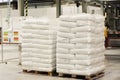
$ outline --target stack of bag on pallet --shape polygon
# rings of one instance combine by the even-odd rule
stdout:
[[[56,50],[55,51],[56,47],[56,33],[52,28],[52,27],[49,22],[49,20],[45,19],[41,19],[31,18],[29,19],[28,19],[23,22],[22,31],[22,66],[24,70],[28,70],[43,71],[50,72],[48,71],[53,71],[55,68],[55,58],[56,54],[55,56]]]
[[[104,30],[104,17],[99,15],[86,14],[84,13],[82,14],[71,16],[61,16],[60,19],[61,23],[60,24],[59,30],[57,36],[57,63],[56,61],[57,67],[57,72],[60,73],[74,74],[79,75],[89,75],[94,74],[98,72],[100,72],[105,69],[104,60],[105,60],[104,53],[105,50],[104,45],[104,34],[103,36]]]

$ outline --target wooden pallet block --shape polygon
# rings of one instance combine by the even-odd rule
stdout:
[[[85,79],[90,80],[98,79],[99,78],[104,76],[104,72],[102,71],[103,72],[99,72],[95,74],[93,74],[89,76],[85,76]]]
[[[45,75],[45,73],[49,76],[53,76],[53,72],[41,71],[29,70],[23,70],[23,72],[29,73],[42,74],[44,73]]]

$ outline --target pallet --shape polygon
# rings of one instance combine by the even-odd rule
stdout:
[[[77,78],[85,80],[94,80],[100,78],[104,76],[104,72],[102,71],[95,74],[89,75],[80,75],[70,74],[62,73],[58,73],[59,78],[60,77],[64,77],[68,76],[69,74],[70,78]],[[67,76],[65,76],[65,75],[66,75]]]
[[[23,72],[28,73],[41,74],[51,76],[53,76],[55,70],[50,72],[45,71],[41,71],[29,70],[23,70]]]

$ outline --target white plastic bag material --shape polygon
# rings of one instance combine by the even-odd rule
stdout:
[[[86,21],[82,20],[78,20],[76,24],[78,25],[76,26],[95,26],[96,25],[93,21],[87,20],[89,21],[85,20]]]
[[[66,43],[57,43],[57,48],[63,48],[68,49],[72,49],[76,46],[74,44]]]
[[[71,62],[69,63],[74,64],[85,65],[89,65],[87,66],[101,62],[104,62],[105,61],[105,57],[103,56],[100,57],[92,58],[93,59],[80,60],[71,60]]]
[[[31,52],[33,48],[22,48],[21,51],[24,52]],[[23,54],[23,53],[22,52],[22,54]]]
[[[57,64],[57,68],[68,69],[74,69],[75,66],[70,64]]]
[[[67,54],[57,53],[56,56],[58,59],[74,59],[75,56],[72,54]]]
[[[40,60],[41,59],[50,59],[48,60],[55,58],[55,55],[47,55],[35,53],[33,54],[31,54],[34,59],[34,57]]]
[[[82,70],[80,69],[88,70],[92,69],[94,67],[98,67],[104,65],[104,62],[100,62],[100,63],[89,65],[91,66],[81,65],[77,65],[79,64],[75,65],[75,69]]]
[[[41,63],[33,62],[32,65],[39,68],[39,67],[42,68],[50,68],[56,66],[54,64],[50,64],[46,63],[45,65],[45,63]]]
[[[101,15],[96,14],[94,15],[95,17],[95,22],[100,23],[105,21],[105,17]]]
[[[54,47],[54,49],[41,49],[37,48],[39,49],[33,49],[32,51],[33,53],[37,53],[40,54],[40,53],[46,55],[55,55],[56,51]]]
[[[22,61],[22,62],[31,61],[32,60],[31,57],[29,57],[23,56]]]
[[[100,44],[98,43],[102,43],[106,40],[105,39],[102,35],[102,37],[97,37],[95,41],[97,41],[94,43]]]
[[[57,64],[70,64],[70,59],[61,59],[57,58],[56,61]]]
[[[23,39],[23,43],[29,43],[29,42],[37,44],[50,45],[55,44],[57,42],[54,40],[45,40],[33,39]]]
[[[97,24],[97,26],[103,29],[105,28],[105,23],[104,22],[102,23]]]
[[[22,36],[23,40],[25,38],[29,39],[33,38],[32,33],[26,33],[22,34]]]
[[[70,70],[68,69],[57,68],[57,72],[62,73],[66,73],[70,74]]]
[[[83,26],[79,27],[76,27],[71,29],[72,34],[73,33],[80,32],[93,32],[94,33],[96,29],[94,26]]]
[[[70,52],[70,50],[69,49],[61,48],[58,47],[56,50],[57,53],[60,54],[58,53],[69,54]]]
[[[104,53],[99,53],[90,55],[80,54],[76,54],[75,57],[76,60],[88,60],[99,57],[104,56]]]
[[[56,51],[55,49],[41,49],[37,48],[39,49],[35,48],[22,48],[22,52],[24,52],[21,54],[25,53],[29,53],[30,55],[34,53],[41,54],[39,53],[46,55],[55,55]]]
[[[70,39],[61,37],[57,37],[57,42],[60,43],[69,43],[70,41]]]
[[[96,67],[91,68],[93,69],[88,70],[80,69],[82,70],[75,69],[77,70],[70,70],[70,74],[83,75],[90,75],[95,74],[99,72],[104,70],[105,68],[105,66],[103,65]]]
[[[45,30],[49,30],[50,29],[50,25],[44,25],[32,24],[24,24],[22,27],[22,28],[27,29],[32,29]]]
[[[61,20],[60,25],[60,26],[69,28],[72,29],[70,28],[74,28],[78,25],[74,22],[62,22]]]
[[[72,54],[86,54],[84,55],[96,54],[97,53],[95,49],[96,48],[92,49],[73,49],[69,52]]]
[[[96,48],[96,52],[99,53],[105,52],[105,50],[106,50],[104,46]]]
[[[25,61],[21,63],[23,64],[21,65],[25,66],[32,67],[32,61]]]
[[[22,59],[27,57],[30,58],[32,57],[31,53],[33,52],[23,52],[22,50],[22,54],[20,55],[22,55]]]
[[[63,16],[60,16],[60,20],[66,22],[76,22],[77,18],[76,16],[72,15],[73,16],[67,15]]]
[[[47,68],[49,67],[40,67],[36,66],[38,67],[33,66],[32,69],[38,71],[47,71],[51,72],[51,71],[55,70],[55,66],[51,67]]]
[[[99,43],[97,46],[96,44],[96,48],[100,48],[105,46],[103,45],[106,43],[103,42]]]
[[[89,43],[94,44],[95,42],[95,38],[93,37],[86,37],[84,38],[78,38],[72,39],[71,38],[70,43],[77,43],[75,44],[79,43],[83,43],[88,44]]]
[[[97,45],[95,44],[89,44],[79,43],[75,45],[75,48],[78,49],[86,49],[84,48],[89,49],[96,48]]]
[[[44,59],[40,58],[42,59],[35,57],[34,56],[31,60],[34,62],[43,63],[47,64],[51,64],[55,63],[55,58],[49,59]]]
[[[67,33],[59,32],[57,34],[59,37],[68,38],[70,39],[75,38],[75,34],[71,33]]]
[[[44,35],[36,34],[32,34],[33,39],[50,39],[55,40],[56,38],[56,33],[52,35]]]
[[[89,32],[76,32],[75,37],[78,38],[91,37],[95,37],[97,34]]]
[[[104,28],[102,28],[102,25],[101,27],[97,27],[95,33],[99,34],[104,33]]]
[[[31,48],[35,48],[34,47],[41,49],[54,49],[55,47],[55,45],[45,45],[39,44],[27,43],[23,43],[22,46],[22,48],[29,48],[27,47]]]
[[[58,30],[58,31],[62,32],[66,32],[67,33],[71,31],[71,29],[67,27],[64,27],[60,26]]]
[[[28,29],[24,29],[23,28],[22,33],[29,33],[42,35],[51,35],[56,34],[56,32],[48,30],[40,30]]]

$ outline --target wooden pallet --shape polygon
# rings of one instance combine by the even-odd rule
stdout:
[[[23,70],[23,72],[28,73],[41,74],[51,76],[53,76],[55,70],[50,72],[45,71],[41,71],[29,70]]]
[[[104,76],[104,72],[102,71],[95,74],[89,75],[78,75],[70,74],[62,73],[58,73],[58,76],[61,77],[67,77],[64,75],[68,75],[72,77],[69,78],[77,78],[85,80],[94,80]]]

